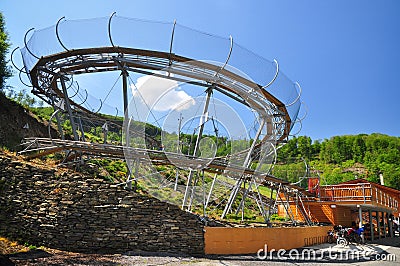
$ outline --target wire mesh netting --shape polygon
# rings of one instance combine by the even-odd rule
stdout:
[[[29,72],[35,70],[45,90],[54,97],[58,96],[60,106],[65,104],[60,94],[55,93],[50,76],[54,74],[57,88],[64,86],[75,111],[109,115],[106,120],[113,120],[115,125],[122,126],[122,118],[124,130],[114,129],[114,134],[121,134],[121,142],[125,147],[125,158],[131,174],[141,181],[147,192],[165,201],[184,206],[203,205],[204,209],[209,205],[226,206],[224,212],[235,206],[238,211],[241,207],[235,202],[238,191],[245,191],[240,198],[245,202],[248,193],[257,193],[260,199],[259,186],[265,181],[264,177],[271,172],[276,158],[276,143],[289,134],[285,126],[289,122],[292,129],[300,110],[301,87],[292,81],[280,70],[277,62],[268,60],[239,45],[230,37],[215,36],[176,23],[151,21],[121,17],[113,15],[111,17],[77,20],[60,19],[55,26],[33,31],[21,52],[25,69]],[[108,122],[83,120],[75,113],[70,123],[77,126],[81,132],[79,137],[85,139],[84,128],[101,132],[107,144]],[[251,204],[258,205],[258,200],[254,199]],[[82,49],[91,51],[80,54]]]
[[[21,51],[25,68],[29,71],[34,67],[39,58],[65,51],[65,48],[70,50],[87,48],[116,46],[155,51],[167,52],[197,60],[204,60],[220,62],[224,64],[225,62],[244,73],[260,86],[265,86],[273,80],[276,74],[276,64],[272,61],[265,59],[234,42],[232,48],[230,39],[201,32],[179,24],[135,19],[115,16],[111,19],[106,17],[101,18],[77,20],[60,20],[58,27],[54,26],[39,30],[35,30]],[[296,121],[296,117],[300,106],[299,92],[295,84],[280,71],[276,79],[267,90],[288,107],[290,117],[292,121]],[[230,49],[232,50],[228,61]]]

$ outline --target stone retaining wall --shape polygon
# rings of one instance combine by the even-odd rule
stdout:
[[[181,210],[176,206],[162,202],[157,199],[124,190],[120,187],[99,179],[89,179],[79,174],[63,174],[57,177],[54,170],[45,170],[14,160],[9,157],[0,155],[0,234],[27,243],[38,246],[43,245],[53,248],[72,251],[87,252],[113,252],[144,251],[166,253],[170,252],[197,255],[204,254],[204,239],[203,226],[196,215]]]

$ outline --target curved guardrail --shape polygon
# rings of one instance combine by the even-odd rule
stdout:
[[[27,75],[33,88],[32,92],[51,105],[56,106],[69,115],[75,140],[68,149],[88,153],[95,152],[109,156],[111,151],[116,152],[120,158],[123,154],[120,146],[99,147],[79,141],[78,128],[74,121],[74,114],[78,110],[90,116],[97,115],[106,103],[102,99],[98,108],[88,108],[84,106],[89,94],[84,88],[85,95],[76,101],[75,96],[80,95],[80,85],[69,96],[70,88],[75,85],[74,77],[83,74],[120,71],[123,82],[124,111],[128,109],[127,93],[129,72],[133,72],[190,84],[206,89],[207,94],[203,114],[200,118],[199,133],[192,157],[178,152],[156,151],[154,149],[126,147],[124,155],[129,165],[137,165],[144,155],[154,163],[177,165],[190,170],[183,199],[183,207],[187,205],[189,210],[196,193],[194,187],[199,176],[193,178],[193,171],[202,171],[206,168],[220,174],[235,176],[233,186],[222,217],[229,212],[240,191],[246,186],[246,182],[269,182],[276,188],[278,195],[282,187],[293,189],[299,194],[299,187],[293,187],[286,182],[262,173],[266,169],[263,163],[269,168],[276,153],[275,144],[286,141],[295,123],[301,121],[298,116],[301,105],[301,88],[299,84],[290,80],[281,70],[276,60],[270,61],[263,58],[234,42],[233,37],[225,38],[201,32],[176,23],[151,21],[120,17],[114,13],[109,17],[80,20],[67,20],[62,16],[55,25],[41,30],[28,29],[24,37],[25,48],[20,49],[24,65],[23,69],[16,67],[21,73]],[[213,90],[215,90],[257,113],[258,120],[258,130],[250,146],[242,151],[228,156],[235,161],[228,162],[217,157],[211,158],[203,158],[196,156],[203,128],[202,119],[207,116],[207,110]],[[52,140],[44,153],[63,150],[68,141]],[[254,159],[259,161],[256,171],[251,170],[251,163]],[[243,194],[242,205],[247,194],[251,192],[251,184]],[[95,88],[91,88],[91,93],[96,94]],[[267,212],[263,210],[265,218]],[[57,111],[52,115],[57,116]]]
[[[114,13],[109,17],[80,20],[67,20],[62,16],[54,26],[39,30],[29,29],[24,37],[25,47],[21,49],[24,65],[23,71],[29,73],[29,78],[34,88],[33,92],[46,98],[52,93],[62,98],[64,93],[55,86],[55,81],[61,76],[77,75],[82,73],[120,70],[124,68],[129,71],[134,71],[152,74],[158,70],[167,70],[184,79],[206,84],[216,84],[216,88],[240,99],[258,112],[262,118],[269,114],[275,117],[272,128],[279,141],[286,140],[297,118],[301,104],[300,97],[301,90],[297,83],[290,80],[280,69],[276,60],[268,61],[234,42],[232,37],[226,38],[215,36],[192,29],[176,23],[160,22],[120,17]],[[221,66],[209,62],[223,62]],[[81,105],[76,104],[76,107],[83,109]],[[240,69],[244,74],[233,69]],[[28,35],[33,31],[28,41]]]

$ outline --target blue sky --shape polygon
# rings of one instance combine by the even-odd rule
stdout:
[[[22,47],[24,34],[31,27],[39,29],[54,25],[63,15],[69,20],[109,16],[114,10],[120,16],[172,22],[175,18],[182,25],[224,37],[231,35],[237,43],[270,60],[277,59],[281,68],[288,77],[300,83],[303,89],[302,100],[308,106],[308,115],[304,121],[300,135],[310,136],[313,140],[329,138],[336,135],[368,133],[376,132],[400,137],[399,115],[400,83],[398,78],[400,73],[400,1],[392,0],[347,1],[343,0],[257,1],[150,1],[77,1],[73,0],[61,1],[31,1],[1,0],[0,9],[5,17],[7,28],[13,48],[17,46]],[[23,87],[16,78],[9,80],[9,85]]]

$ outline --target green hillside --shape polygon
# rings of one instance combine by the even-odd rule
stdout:
[[[376,133],[368,135],[367,134],[336,136],[321,141],[313,141],[310,137],[304,136],[295,137],[289,140],[285,145],[278,149],[277,156],[277,162],[272,171],[275,176],[294,183],[298,182],[300,177],[307,176],[321,176],[321,185],[338,183],[356,178],[364,178],[375,182],[379,182],[379,175],[383,174],[385,185],[395,188],[400,189],[400,138]],[[28,107],[29,111],[34,114],[40,120],[47,122],[53,110],[51,107]],[[231,142],[221,137],[217,139],[213,136],[208,136],[218,143],[218,149],[217,156],[223,156],[229,153]],[[101,126],[97,126],[85,134],[89,141],[98,142],[102,142]],[[150,133],[155,139],[161,140],[160,129],[146,125],[146,133]],[[189,146],[192,150],[196,140],[196,136],[181,134],[181,141],[194,144]],[[110,141],[120,142],[120,132],[117,131],[108,133],[112,135]],[[71,133],[67,122],[62,126],[67,134]],[[168,141],[169,137],[176,143],[175,136],[166,134],[164,141]],[[306,179],[299,184],[304,187],[307,187]],[[184,150],[183,152],[191,154],[193,151]],[[306,163],[309,167],[309,173],[306,172]]]
[[[364,178],[375,182],[379,182],[379,175],[382,174],[386,185],[400,190],[400,138],[381,134],[374,133],[369,135],[365,134],[355,135],[335,136],[322,142],[316,141],[313,142],[308,136],[302,136],[289,140],[287,144],[278,150],[278,159],[274,175],[293,182],[298,181],[294,175],[286,175],[282,169],[300,169],[305,168],[302,158],[309,164],[311,169],[318,170],[321,177],[321,184],[334,184],[357,178]],[[294,158],[287,164],[287,158]]]

